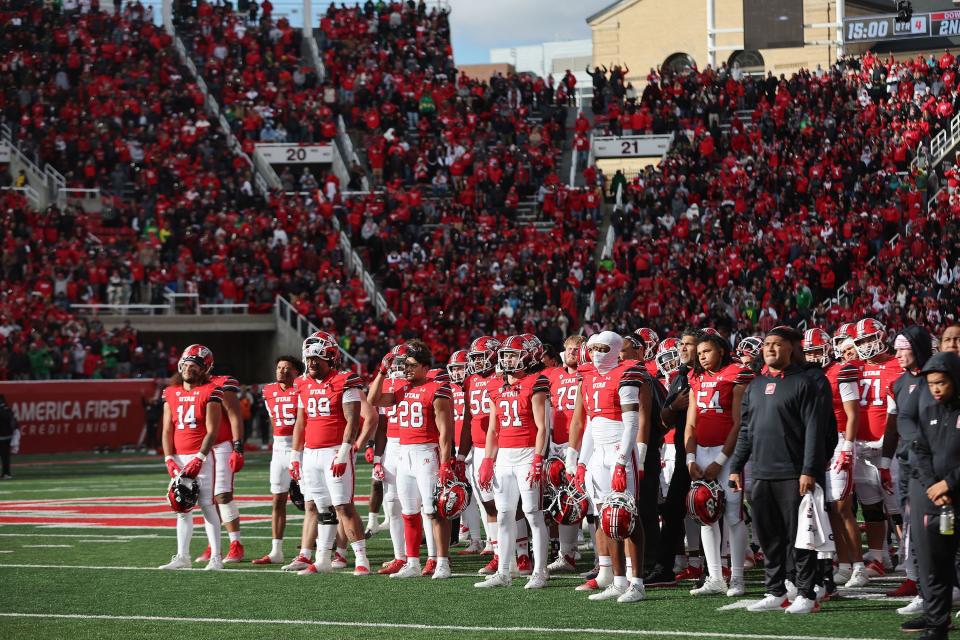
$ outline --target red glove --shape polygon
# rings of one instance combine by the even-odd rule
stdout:
[[[374,447],[372,444],[368,444],[365,449],[364,457],[367,463],[374,463]]]
[[[614,492],[622,492],[626,490],[627,486],[627,475],[625,465],[620,464],[616,464],[613,469],[613,472],[611,480],[611,487]]]
[[[528,483],[531,488],[542,481],[543,473],[543,456],[539,454],[535,454],[532,461],[530,470],[528,473],[527,479]]]
[[[585,464],[581,463],[578,464],[576,473],[575,477],[575,481],[580,488],[585,488],[585,476],[587,469]]]
[[[889,468],[880,468],[879,471],[881,482],[883,488],[888,494],[892,495],[894,491],[892,476]]]
[[[298,482],[301,480],[301,463],[298,461],[292,461],[289,466],[289,472],[292,479]]]
[[[193,457],[183,468],[183,475],[190,478],[196,478],[202,467],[204,460],[198,457]]]
[[[387,376],[393,363],[395,359],[395,355],[391,351],[386,354],[382,359],[380,364],[378,368],[378,373],[383,376]]]
[[[240,472],[244,465],[244,456],[242,452],[233,451],[229,459],[229,467],[231,471],[235,473]]]
[[[330,467],[334,477],[337,478],[341,477],[345,474],[350,458],[353,456],[354,450],[351,444],[343,444],[332,462]]]
[[[482,488],[489,489],[492,483],[494,475],[494,460],[490,458],[485,458],[482,463],[479,472],[479,483]]]
[[[851,471],[853,464],[853,453],[849,451],[841,451],[834,466],[835,471]]]
[[[453,459],[452,466],[454,474],[459,481],[466,482],[466,465],[465,461],[458,459]]]
[[[164,460],[171,478],[176,476],[180,472],[180,468],[173,459],[172,457],[169,457]]]
[[[382,463],[376,462],[373,467],[372,474],[372,478],[375,480],[380,481],[384,480],[385,475]]]
[[[343,476],[346,472],[347,464],[345,463],[338,463],[334,460],[331,465],[331,470],[334,478],[338,478]]]
[[[447,461],[442,463],[439,468],[439,481],[443,484],[447,483],[454,479],[454,473],[453,468],[451,463],[448,459]]]

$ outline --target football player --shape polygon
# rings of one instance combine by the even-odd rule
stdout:
[[[611,492],[623,492],[636,497],[647,452],[653,394],[645,368],[640,364],[618,362],[623,339],[614,332],[604,331],[591,337],[588,343],[592,364],[581,372],[581,392],[585,414],[589,416],[594,450],[589,460],[590,490],[598,507]],[[596,534],[599,539],[604,540],[610,553],[613,566],[614,580],[601,592],[588,596],[592,600],[604,600],[616,598],[618,602],[634,602],[644,599],[643,568],[643,526],[634,526],[629,537],[633,544],[629,547],[634,575],[627,579],[624,541],[611,539],[598,527]],[[571,427],[570,441],[566,459],[568,473],[576,470],[584,427],[576,420]]]
[[[854,468],[854,489],[861,505],[866,526],[868,550],[864,557],[868,577],[879,577],[885,575],[886,536],[887,516],[894,515],[899,518],[899,506],[896,498],[891,457],[882,456],[883,438],[889,427],[895,433],[897,416],[887,414],[888,398],[893,396],[892,384],[904,373],[896,358],[887,351],[885,326],[871,318],[866,318],[856,323],[854,345],[858,356],[862,362],[860,382],[860,404],[863,409],[862,420],[858,432]]]
[[[717,481],[726,493],[725,526],[728,530],[731,556],[731,574],[729,588],[723,577],[721,551],[721,530],[718,522],[700,527],[701,538],[709,576],[702,586],[692,589],[691,595],[725,594],[731,597],[741,596],[745,594],[744,563],[747,546],[747,532],[742,517],[742,493],[732,491],[727,484],[730,471],[729,457],[735,448],[740,426],[741,402],[746,386],[755,377],[751,370],[739,363],[732,363],[729,343],[719,335],[704,333],[697,340],[697,353],[690,382],[690,396],[685,433],[686,464],[691,480]]]
[[[829,514],[837,548],[838,570],[834,573],[833,580],[849,588],[865,586],[869,581],[861,553],[860,534],[853,508],[853,473],[855,443],[861,418],[860,395],[860,369],[851,362],[834,361],[836,352],[827,333],[818,327],[804,332],[802,346],[805,359],[822,367],[831,387],[834,413],[839,437],[828,468],[825,501],[832,504]]]
[[[220,551],[221,520],[213,501],[214,481],[214,461],[210,455],[221,425],[222,390],[210,380],[209,374],[214,362],[212,351],[202,345],[194,344],[186,348],[180,357],[177,374],[163,392],[162,443],[167,469],[171,478],[181,475],[196,479],[199,484],[199,505],[203,514],[210,552],[206,570],[218,570],[223,568]],[[177,513],[177,554],[159,569],[182,569],[191,567],[189,547],[193,530],[193,513]]]
[[[640,345],[636,359],[641,360],[651,378],[657,379],[659,372],[656,361],[657,348],[660,341],[658,334],[651,328],[643,327],[636,330],[633,335],[640,341]]]
[[[397,469],[397,484],[405,529],[406,562],[402,569],[390,575],[396,578],[410,578],[422,575],[419,554],[424,513],[430,518],[436,553],[433,579],[445,579],[451,577],[449,558],[450,522],[436,513],[433,498],[434,490],[439,480],[445,482],[453,477],[454,470],[451,458],[453,419],[452,391],[444,376],[431,381],[428,376],[433,355],[422,341],[409,341],[404,358],[406,385],[392,392],[383,392],[384,377],[381,372],[391,367],[396,356],[390,352],[385,356],[377,375],[370,387],[370,402],[376,406],[397,407],[400,430],[399,463]]]
[[[464,425],[465,403],[465,393],[462,386],[466,377],[469,366],[466,350],[457,350],[452,353],[448,361],[447,368],[452,394],[454,417],[454,447],[459,451],[461,435]],[[459,552],[462,555],[479,554],[483,549],[481,516],[480,507],[472,500],[461,515],[462,531],[468,539],[467,547]],[[460,461],[465,462],[465,458]]]
[[[535,565],[525,589],[545,588],[549,577],[547,570],[547,552],[549,531],[544,518],[541,504],[544,454],[548,449],[547,426],[547,409],[550,393],[550,385],[540,360],[541,346],[539,339],[530,334],[508,336],[498,351],[498,361],[505,376],[502,384],[489,389],[491,417],[479,479],[482,486],[493,490],[498,514],[498,532],[501,557],[512,557],[516,534],[516,510],[519,500],[533,536]],[[509,586],[512,582],[509,563],[503,562],[496,572],[473,586],[483,588]]]
[[[272,544],[271,551],[261,558],[253,560],[251,564],[278,564],[283,562],[282,542],[286,523],[286,506],[291,479],[288,470],[294,425],[296,421],[297,393],[295,382],[297,377],[304,373],[304,364],[293,356],[283,355],[276,359],[275,382],[263,386],[262,394],[267,414],[273,424],[273,449],[270,467],[270,486],[272,498]]]
[[[360,427],[362,382],[355,373],[339,370],[340,349],[333,335],[324,333],[313,342],[304,341],[304,352],[307,374],[298,384],[298,406],[290,458],[290,475],[301,484],[305,499],[315,503],[318,513],[317,560],[299,573],[308,574],[332,571],[330,552],[336,536],[338,520],[343,520],[347,537],[355,554],[354,576],[369,575],[363,527],[353,502],[354,490],[354,442]]]

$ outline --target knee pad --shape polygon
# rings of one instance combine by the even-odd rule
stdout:
[[[885,517],[882,503],[879,503],[871,505],[861,505],[861,508],[865,522],[884,522],[886,518]]]
[[[320,525],[337,525],[339,521],[335,510],[331,508],[324,510],[320,510],[318,516],[318,521]]]
[[[239,518],[239,509],[233,500],[231,502],[218,505],[223,522],[227,523],[235,521]]]

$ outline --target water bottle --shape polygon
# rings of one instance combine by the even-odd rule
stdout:
[[[955,531],[955,515],[951,505],[947,504],[941,506],[939,526],[940,535],[954,535]]]

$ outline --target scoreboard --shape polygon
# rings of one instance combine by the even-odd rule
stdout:
[[[914,13],[909,23],[897,23],[894,15],[877,15],[849,18],[844,20],[844,43],[851,43],[898,40],[929,37],[945,37],[960,36],[960,11],[951,10],[926,13]]]

